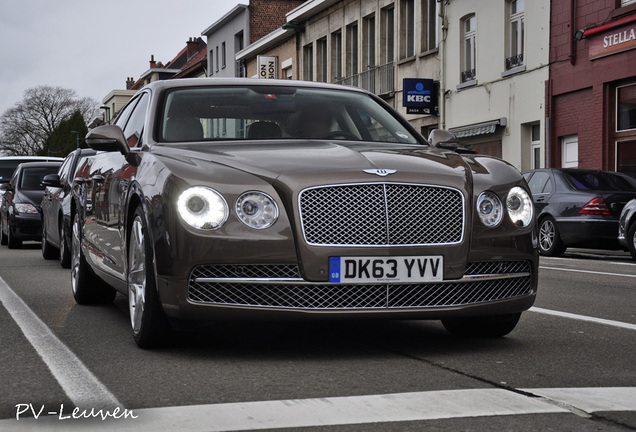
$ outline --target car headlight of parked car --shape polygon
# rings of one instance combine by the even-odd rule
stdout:
[[[510,219],[511,218],[512,222],[521,227],[525,227],[531,224],[534,209],[532,200],[528,193],[522,187],[513,187],[508,194],[506,201],[506,205]]]
[[[225,222],[229,215],[229,208],[227,202],[220,193],[210,188],[200,186],[196,186],[188,189],[181,193],[177,202],[177,206],[179,214],[185,223],[196,229],[205,230],[214,230],[220,228]]]
[[[255,191],[250,191],[241,195],[236,202],[236,211],[239,218],[243,223],[252,228],[257,229],[265,229],[270,227],[278,220],[279,210],[277,205],[273,198],[263,192]]]
[[[534,210],[532,199],[528,193],[521,187],[513,187],[508,193],[505,202],[505,207],[509,216],[511,221],[520,228],[528,226],[532,222]],[[477,210],[482,223],[488,227],[493,228],[499,225],[503,219],[504,213],[502,202],[496,194],[490,191],[485,191],[480,194],[477,203]]]
[[[477,210],[480,218],[483,224],[490,228],[493,228],[497,226],[501,223],[503,216],[503,206],[498,196],[494,193],[490,191],[485,191],[480,194],[477,201]]]
[[[15,203],[15,209],[17,213],[26,214],[37,214],[38,212],[37,208],[33,205],[28,203]]]

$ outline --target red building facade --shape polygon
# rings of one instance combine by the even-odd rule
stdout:
[[[546,87],[546,138],[546,167],[572,167],[598,169],[623,172],[636,178],[636,0],[553,0],[551,15],[550,77]]]

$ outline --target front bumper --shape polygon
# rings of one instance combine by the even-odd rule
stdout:
[[[515,313],[528,309],[534,303],[538,280],[536,262],[522,261],[489,261],[469,263],[463,278],[435,283],[393,284],[340,284],[309,282],[302,279],[296,265],[212,265],[195,267],[187,281],[161,278],[157,280],[164,309],[169,316],[189,320],[203,320],[266,317],[355,317],[431,319]]]
[[[12,218],[13,228],[13,234],[17,240],[27,240],[40,241],[42,236],[42,226],[41,213],[36,214],[14,214]]]

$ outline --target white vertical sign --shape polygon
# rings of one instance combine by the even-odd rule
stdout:
[[[258,77],[262,79],[278,79],[278,56],[257,56],[258,68]]]

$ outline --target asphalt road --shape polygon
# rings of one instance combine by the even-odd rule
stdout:
[[[24,249],[15,251],[0,247],[0,430],[227,430],[274,429],[323,431],[482,431],[619,431],[636,430],[636,263],[625,254],[570,253],[566,258],[541,258],[540,292],[534,308],[524,314],[516,330],[505,338],[468,340],[449,337],[439,322],[234,323],[213,325],[202,331],[184,334],[169,348],[147,352],[136,347],[130,332],[126,298],[119,294],[113,304],[102,306],[78,306],[71,297],[69,272],[54,262],[42,260],[38,243],[26,243]]]

